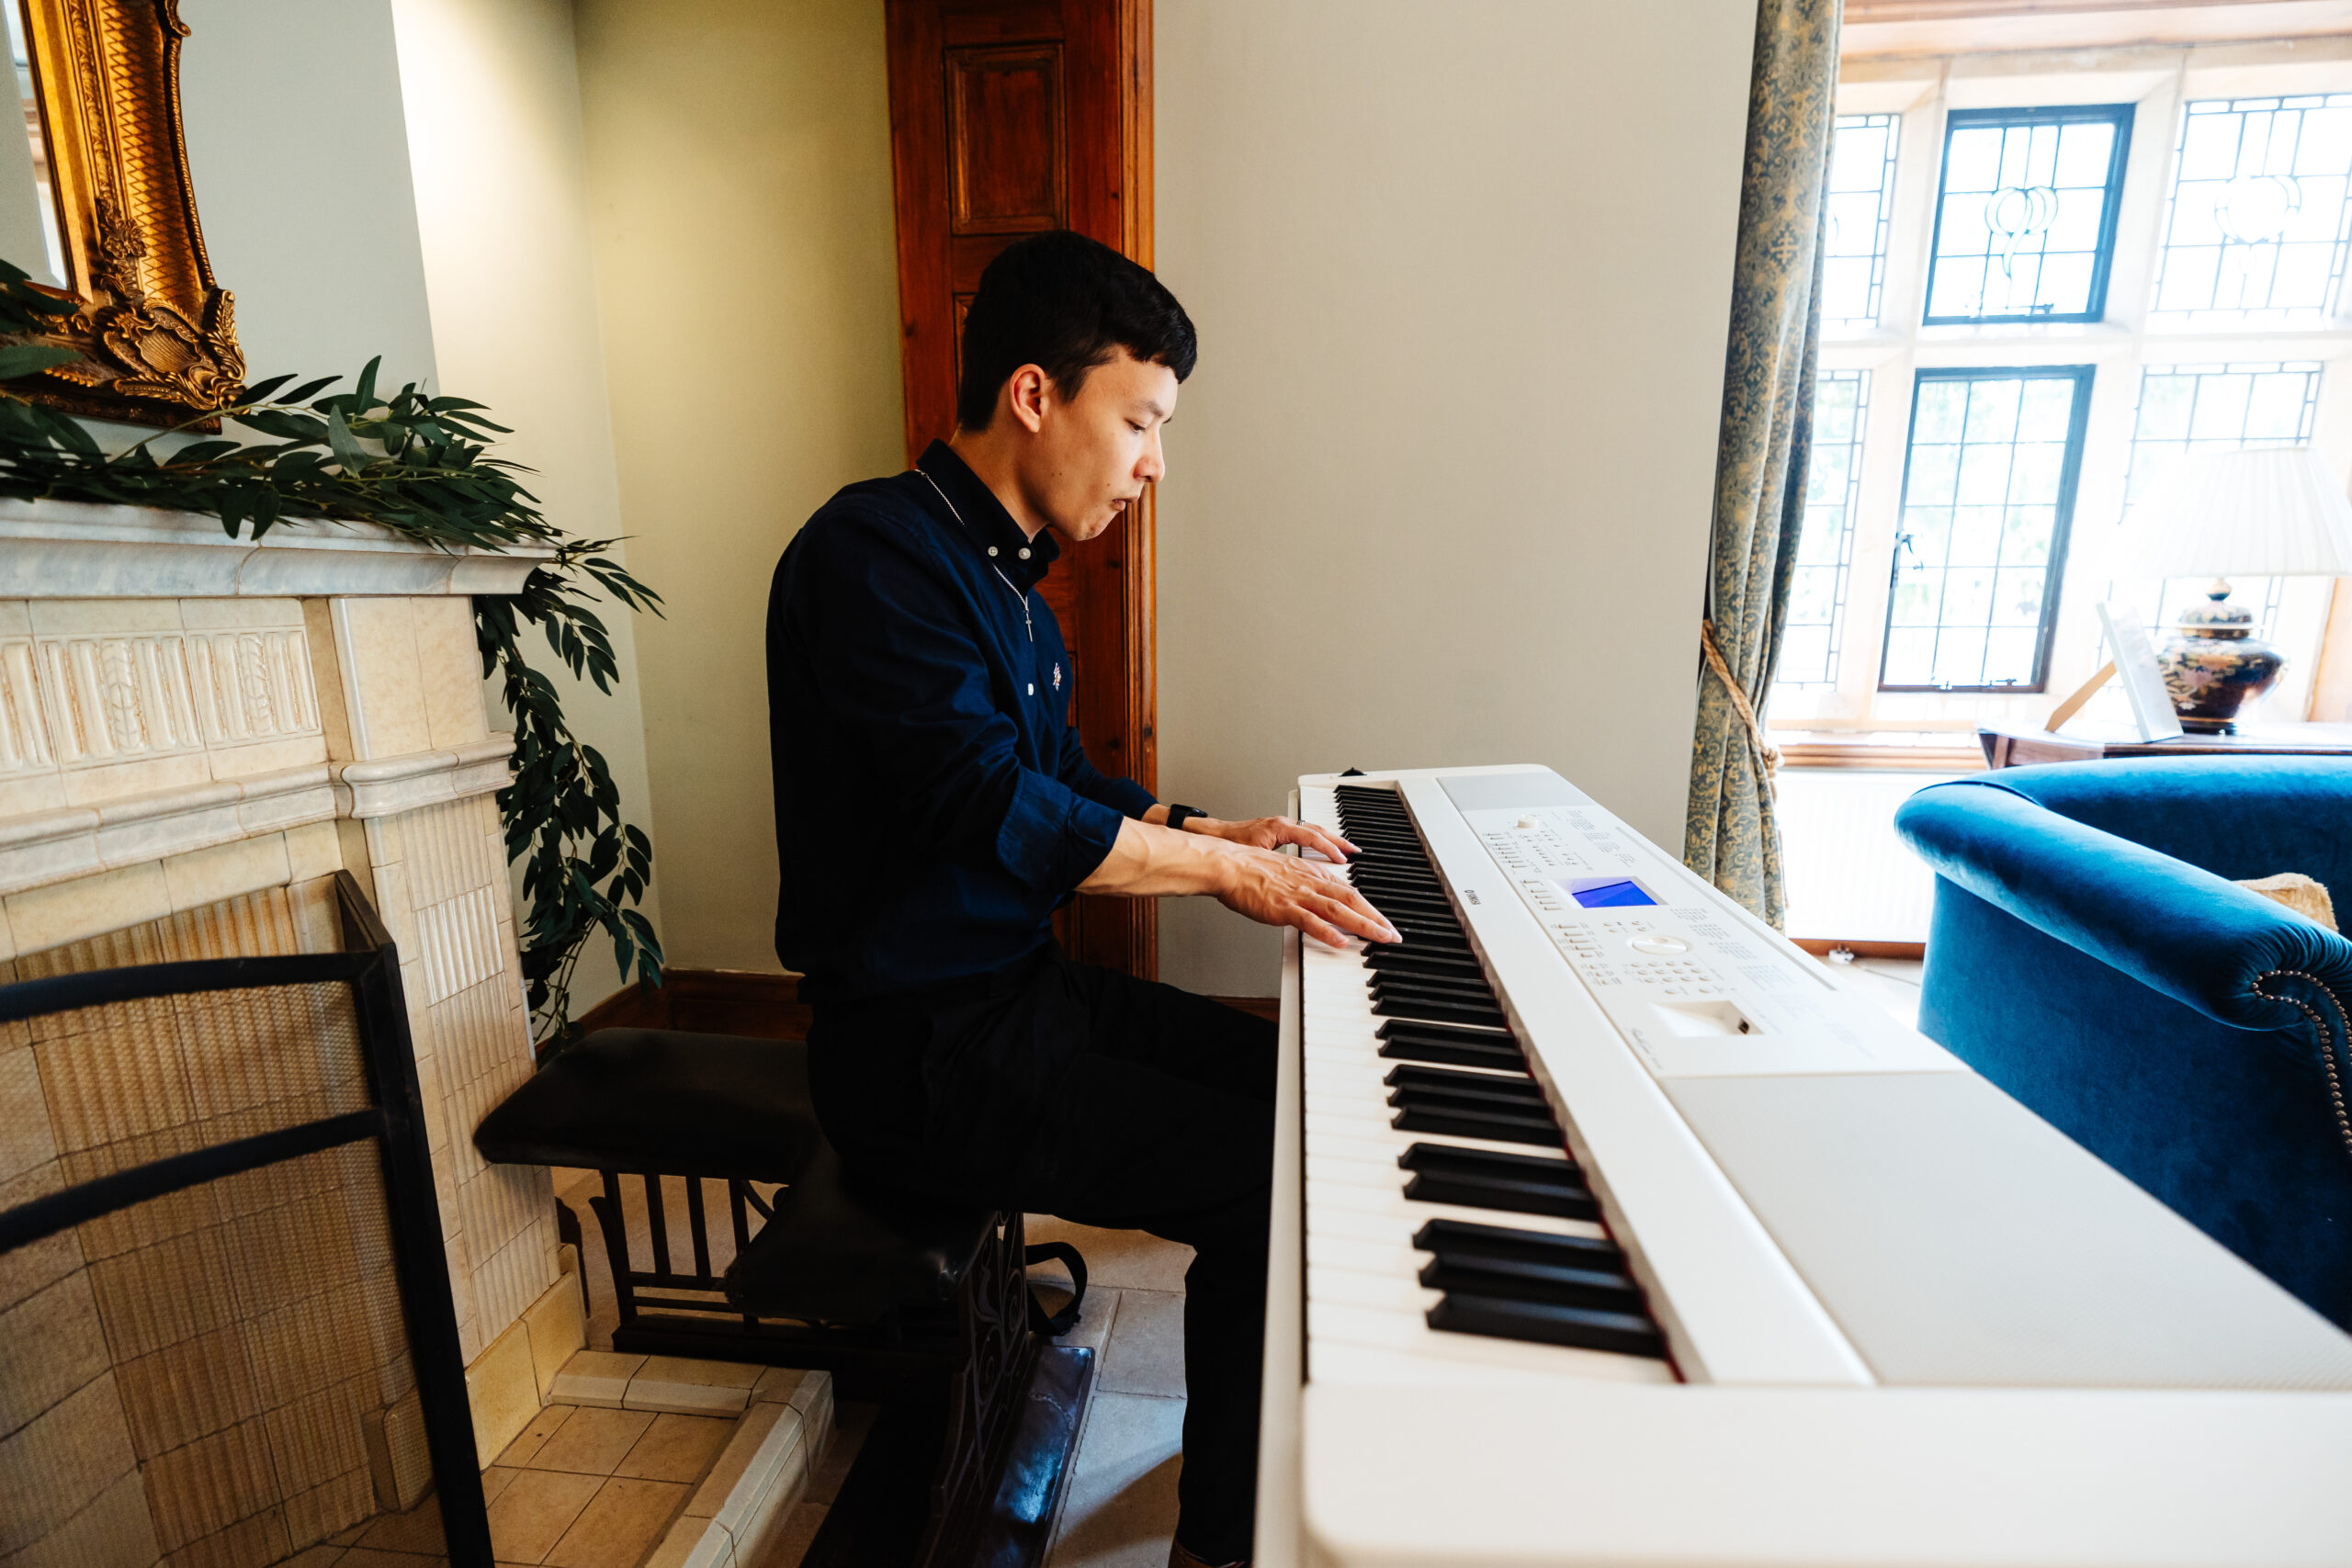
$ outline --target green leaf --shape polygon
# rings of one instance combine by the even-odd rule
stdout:
[[[346,479],[356,478],[366,468],[369,459],[360,447],[343,414],[338,412],[330,413],[326,423],[327,437]]]
[[[37,373],[55,366],[72,362],[83,356],[71,348],[36,344],[0,344],[0,379],[9,379]]]

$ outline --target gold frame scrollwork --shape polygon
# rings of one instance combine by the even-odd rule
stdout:
[[[244,380],[244,360],[236,340],[232,298],[213,280],[200,231],[183,139],[179,89],[180,44],[187,32],[175,0],[0,0],[23,6],[70,293],[82,308],[53,338],[84,356],[18,385],[31,397],[77,414],[148,424],[180,423],[229,403]]]

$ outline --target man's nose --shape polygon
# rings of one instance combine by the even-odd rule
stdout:
[[[1165,472],[1165,460],[1159,435],[1156,428],[1149,436],[1137,470],[1138,477],[1148,482],[1156,482],[1163,477]]]

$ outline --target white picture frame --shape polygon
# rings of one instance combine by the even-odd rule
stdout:
[[[2154,649],[2143,626],[2130,608],[2111,601],[2099,604],[2097,608],[2108,648],[2112,654],[2117,675],[2126,695],[2140,740],[2149,742],[2179,738],[2185,733],[2157,666]]]

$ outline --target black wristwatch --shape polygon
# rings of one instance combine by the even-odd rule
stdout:
[[[1182,830],[1183,822],[1189,818],[1206,818],[1208,814],[1195,807],[1181,805],[1170,804],[1165,825],[1171,829]]]

